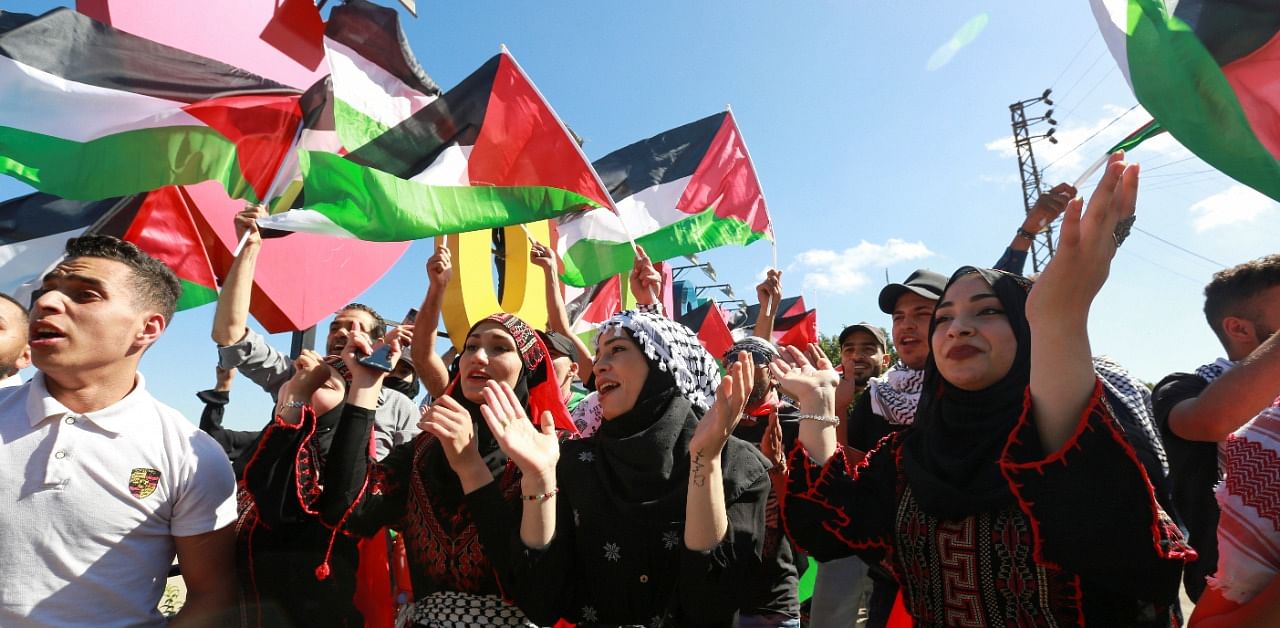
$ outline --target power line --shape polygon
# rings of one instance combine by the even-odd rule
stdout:
[[[1149,172],[1167,167],[1173,165],[1191,160],[1196,158],[1195,154],[1187,157],[1163,164],[1145,169],[1144,173]]]
[[[1108,123],[1071,149],[1064,153],[1043,168],[1047,170],[1059,161],[1077,150],[1095,138],[1101,133],[1113,125],[1126,115],[1136,109],[1140,105],[1136,104],[1114,118]]]
[[[1216,169],[1210,168],[1200,170],[1180,172],[1174,172],[1150,175],[1145,172],[1141,175],[1143,180],[1156,179],[1168,177],[1179,177],[1197,175],[1208,173],[1214,173],[1218,172]]]
[[[1199,285],[1203,284],[1203,279],[1196,279],[1143,256],[1133,252],[1132,250],[1122,248],[1117,251],[1133,257],[1187,280]]]
[[[1091,36],[1087,39],[1083,45],[1079,48],[1054,81],[1050,83],[1050,87],[1056,86],[1079,56],[1098,34],[1099,30],[1092,30]]]
[[[1067,112],[1063,117],[1065,119],[1070,117],[1080,106],[1086,102],[1088,97],[1116,70],[1116,66],[1113,65],[1086,93],[1083,97],[1080,98],[1077,105]]]
[[[1136,226],[1134,226],[1133,230],[1148,236],[1167,245],[1197,258],[1215,265],[1220,268],[1225,268],[1226,265],[1202,255]]]
[[[1171,181],[1163,181],[1159,182],[1153,187],[1148,188],[1148,191],[1165,190],[1172,188],[1181,187],[1189,185],[1205,183],[1217,180],[1221,173],[1215,172],[1198,175],[1190,178]]]
[[[1105,47],[1095,58],[1086,70],[1076,80],[1073,84],[1064,91],[1062,98],[1065,99],[1071,92],[1092,70],[1107,52]]]

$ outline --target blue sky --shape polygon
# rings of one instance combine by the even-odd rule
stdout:
[[[946,273],[963,264],[989,265],[995,261],[1021,222],[1022,202],[1007,105],[1053,87],[1060,144],[1036,143],[1038,163],[1049,164],[1046,184],[1072,180],[1113,142],[1148,120],[1140,108],[1102,129],[1136,102],[1105,49],[1086,1],[922,3],[917,5],[843,1],[782,2],[705,0],[626,3],[550,1],[535,3],[476,0],[465,2],[419,2],[420,19],[404,16],[410,41],[423,67],[445,89],[464,77],[506,44],[568,125],[587,140],[583,150],[593,159],[641,138],[719,111],[731,104],[763,182],[776,230],[785,289],[818,308],[820,329],[827,334],[862,319],[889,326],[875,301],[886,274],[896,282],[920,266]],[[1130,157],[1145,165],[1136,226],[1213,262],[1192,255],[1144,233],[1134,233],[1117,257],[1108,283],[1093,307],[1090,330],[1093,352],[1110,354],[1146,381],[1213,360],[1221,351],[1201,313],[1203,286],[1215,270],[1276,251],[1280,206],[1217,173],[1166,137],[1139,147]],[[195,420],[200,408],[193,392],[213,385],[214,348],[208,336],[212,306],[180,314],[167,334],[142,362],[154,393]],[[426,283],[421,269],[431,245],[420,241],[362,300],[394,319],[419,302]],[[750,294],[760,272],[770,264],[770,245],[762,243],[703,254],[740,295]],[[266,397],[238,380],[227,424],[239,428],[259,427],[269,412]],[[7,10],[39,13],[62,3],[7,0]],[[0,199],[23,194],[23,185],[0,180]],[[271,339],[287,351],[288,334]]]

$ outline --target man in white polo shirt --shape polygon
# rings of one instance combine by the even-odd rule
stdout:
[[[53,625],[164,625],[157,608],[175,551],[188,589],[187,602],[172,625],[223,625],[236,604],[233,521],[236,514],[232,471],[220,447],[193,424],[149,395],[137,366],[144,351],[160,337],[173,313],[181,285],[169,269],[132,245],[108,236],[88,236],[67,242],[67,258],[45,277],[30,312],[30,346],[37,374],[21,387],[0,391],[0,593],[0,626]]]

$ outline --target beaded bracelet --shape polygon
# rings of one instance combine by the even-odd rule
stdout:
[[[838,426],[840,422],[839,418],[836,416],[830,416],[806,414],[799,414],[795,417],[799,420],[809,420],[828,424]]]
[[[558,494],[559,488],[557,487],[545,493],[536,495],[521,495],[522,500],[527,501],[545,501]]]
[[[1018,237],[1031,241],[1035,241],[1036,234],[1019,227],[1016,233]]]
[[[307,403],[303,401],[289,401],[284,404],[284,407],[289,408],[301,408],[306,407]]]

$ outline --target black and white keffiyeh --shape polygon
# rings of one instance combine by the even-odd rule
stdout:
[[[1232,368],[1236,363],[1224,358],[1219,358],[1213,362],[1200,366],[1195,370],[1195,374],[1210,383]]]
[[[1094,356],[1093,361],[1094,369],[1102,383],[1106,395],[1115,411],[1115,418],[1129,437],[1129,441],[1139,452],[1143,452],[1158,461],[1164,476],[1168,475],[1169,469],[1167,456],[1156,427],[1150,392],[1146,385],[1134,377],[1124,368],[1106,356]]]
[[[911,425],[914,420],[924,382],[924,371],[910,368],[898,361],[882,376],[871,379],[867,393],[871,395],[870,400],[872,411],[892,425]]]
[[[706,411],[712,403],[720,377],[719,367],[715,359],[705,350],[694,333],[686,327],[660,315],[628,309],[617,314],[600,325],[597,342],[624,329],[630,332],[649,360],[656,363],[659,369],[671,375],[681,395],[700,411]]]

